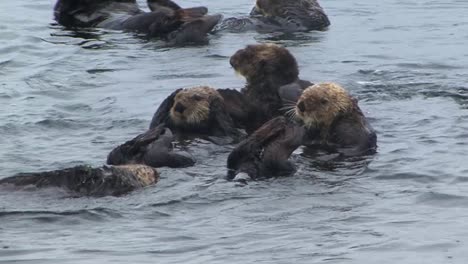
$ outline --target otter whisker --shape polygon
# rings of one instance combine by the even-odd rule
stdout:
[[[286,110],[288,111],[295,108],[295,105],[290,105],[292,106],[284,106],[280,108],[281,111]]]
[[[298,103],[295,101],[291,100],[282,98],[283,105],[284,104],[295,105]]]

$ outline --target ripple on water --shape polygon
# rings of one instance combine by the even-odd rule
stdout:
[[[468,196],[458,195],[439,192],[427,192],[419,195],[416,199],[416,203],[424,204],[432,206],[450,208],[457,208],[459,207],[464,208],[468,207]]]

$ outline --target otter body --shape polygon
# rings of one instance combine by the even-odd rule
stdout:
[[[293,55],[286,48],[271,44],[261,44],[259,45],[249,45],[245,48],[237,51],[230,59],[230,63],[237,73],[246,78],[247,84],[241,91],[249,105],[246,111],[250,112],[249,116],[250,120],[245,124],[247,132],[250,133],[254,131],[269,120],[283,113],[281,110],[284,106],[283,100],[280,94],[280,88],[289,84],[296,83],[301,87],[306,87],[312,84],[307,81],[299,80],[299,71],[297,63]]]
[[[306,146],[323,149],[332,152],[337,152],[346,156],[350,156],[372,154],[376,152],[377,144],[377,137],[375,132],[368,122],[358,105],[357,100],[353,98],[340,86],[334,83],[320,83],[312,86],[304,90],[295,107],[295,116],[305,125],[307,132],[304,142]]]
[[[228,175],[228,179],[246,179],[242,176],[247,176],[252,179],[256,179],[264,177],[283,176],[295,173],[295,166],[288,160],[293,151],[301,145],[305,130],[301,127],[293,123],[281,116],[273,119],[266,123],[238,145],[230,154],[227,161]]]
[[[259,32],[274,32],[278,31],[287,32],[292,32],[318,30],[324,30],[331,24],[323,9],[316,0],[257,0],[255,6],[250,13],[250,16],[238,18],[233,17],[222,20],[215,28],[215,31],[225,30],[232,32],[241,32],[253,30]]]
[[[221,94],[216,90],[210,87],[204,86],[177,90],[164,100],[154,115],[150,125],[150,128],[163,124],[172,130],[177,138],[194,137],[204,137],[209,139],[210,136],[219,137],[229,137],[236,141],[241,136],[240,132],[236,129],[233,121],[229,114]]]
[[[170,167],[175,168],[192,166],[195,162],[187,153],[173,152],[173,143],[174,137],[170,129],[166,128],[162,125],[159,125],[145,132],[117,147],[110,152],[107,159],[107,164],[112,165],[143,164],[153,167]]]
[[[152,12],[144,12],[140,10],[135,0],[58,0],[55,6],[54,11],[55,20],[60,24],[64,26],[73,28],[78,27],[97,27],[118,30],[134,31],[146,34],[149,37],[157,37],[178,44],[182,44],[188,42],[205,42],[207,33],[221,20],[221,15],[205,15],[209,11],[204,7],[199,7],[183,9],[171,1],[155,0],[148,0],[148,5]]]
[[[53,171],[33,173],[21,173],[11,177],[0,180],[0,186],[25,186],[32,185],[38,188],[55,187],[63,188],[79,195],[88,196],[106,196],[111,195],[116,196],[125,194],[137,189],[158,183],[159,177],[159,173],[154,169],[150,167],[142,165],[129,165],[127,166],[105,166],[98,168],[93,168],[89,166],[78,166],[71,168]]]

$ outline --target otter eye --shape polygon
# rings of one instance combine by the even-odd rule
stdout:
[[[197,101],[199,101],[203,99],[200,95],[193,95],[192,98],[193,99]]]
[[[300,112],[304,112],[305,110],[305,106],[304,102],[300,102],[297,106],[300,111]]]
[[[320,101],[320,102],[322,105],[326,105],[328,102],[328,100],[324,98],[323,97]]]

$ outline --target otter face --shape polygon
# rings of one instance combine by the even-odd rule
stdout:
[[[340,86],[334,83],[322,83],[311,86],[304,90],[296,104],[295,111],[296,117],[302,121],[307,128],[315,127],[330,126],[337,116],[352,109],[353,105],[352,97]]]
[[[210,105],[213,100],[217,98],[222,100],[221,96],[215,89],[205,86],[201,86],[182,90],[176,95],[174,99],[174,103],[170,110],[170,117],[176,125],[195,125],[203,122],[208,120],[210,116]]]
[[[230,63],[236,72],[245,77],[249,81],[256,79],[261,79],[270,76],[278,77],[284,79],[285,83],[290,83],[297,79],[299,74],[297,63],[293,55],[285,48],[272,44],[262,44],[258,45],[249,45],[245,48],[237,51],[230,59]]]

